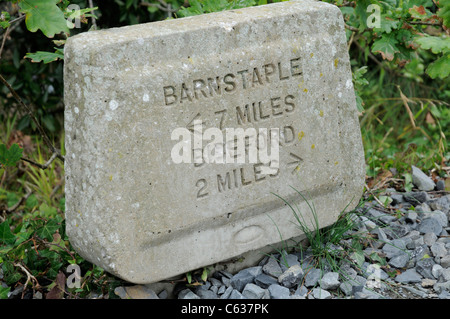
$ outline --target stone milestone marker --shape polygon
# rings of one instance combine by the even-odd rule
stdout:
[[[321,228],[332,224],[343,210],[355,207],[363,190],[364,178],[364,158],[342,15],[337,7],[325,3],[312,1],[292,1],[173,20],[85,33],[69,38],[65,47],[66,211],[67,232],[74,248],[85,258],[113,274],[134,283],[151,283],[243,254],[300,235],[301,231],[290,208],[276,194],[296,206],[307,221],[313,219],[308,205],[294,189],[303,193],[313,203]],[[231,129],[244,131],[245,161],[240,163],[239,134],[224,141]],[[255,131],[259,134],[255,149],[251,133]],[[264,158],[264,141],[271,147]]]

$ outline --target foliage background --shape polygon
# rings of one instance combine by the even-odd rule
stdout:
[[[404,190],[411,189],[410,168],[413,164],[430,173],[435,180],[448,178],[450,111],[449,105],[450,97],[449,77],[450,69],[450,0],[361,0],[355,1],[330,0],[325,1],[339,6],[345,18],[347,36],[367,163],[367,178],[369,187],[388,180],[385,184]],[[5,84],[0,89],[0,185],[0,251],[1,275],[7,287],[0,287],[0,298],[4,298],[19,287],[28,287],[20,292],[20,297],[29,297],[38,291],[47,298],[84,297],[93,294],[114,297],[113,288],[120,284],[119,280],[108,275],[101,269],[86,262],[74,252],[64,233],[64,165],[60,158],[51,162],[46,169],[41,169],[20,157],[39,163],[46,163],[53,153],[44,140],[31,116],[20,104]],[[2,1],[0,3],[0,73],[30,109],[57,150],[64,156],[63,85],[63,63],[61,55],[66,37],[91,30],[123,26],[256,5],[266,4],[268,0],[156,0],[152,1],[130,0],[32,0]],[[64,10],[72,3],[83,9],[95,6],[93,18],[89,10],[83,11],[81,27],[70,29],[61,25],[56,8],[68,18],[69,11]],[[82,267],[83,283],[81,287],[68,290],[64,288],[64,280],[69,275],[66,271],[67,264],[77,264]],[[375,27],[370,24],[372,11],[367,11],[368,5],[377,5],[380,9],[380,25]],[[30,3],[48,8],[44,11],[48,19],[34,19]],[[44,26],[42,21],[54,21]]]

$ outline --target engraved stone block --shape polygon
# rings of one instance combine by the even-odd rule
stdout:
[[[84,33],[69,38],[65,48],[64,79],[65,83],[66,175],[66,230],[74,248],[85,258],[117,276],[134,283],[151,283],[243,254],[302,234],[291,209],[277,195],[298,208],[306,221],[314,220],[308,204],[296,191],[301,192],[314,206],[321,228],[332,224],[344,209],[352,209],[358,202],[364,186],[364,159],[342,14],[338,8],[326,3],[306,0],[286,2],[165,21]]]

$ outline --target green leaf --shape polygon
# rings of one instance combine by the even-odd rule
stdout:
[[[444,79],[450,75],[450,52],[448,52],[445,54],[437,60],[430,64],[426,70],[426,72],[432,79],[439,78]]]
[[[8,293],[9,293],[11,288],[10,287],[6,287],[0,286],[0,299],[7,299],[8,297]]]
[[[3,281],[8,285],[14,284],[22,278],[22,276],[21,272],[17,271],[14,266],[12,262],[8,261],[4,261],[2,264],[2,268],[4,276]]]
[[[16,166],[19,160],[21,159],[23,150],[15,143],[14,142],[9,149],[7,149],[5,144],[0,144],[0,164],[1,164],[7,167],[10,166]]]
[[[359,25],[359,30],[362,31],[366,29],[367,27],[367,20],[369,16],[373,14],[373,12],[367,12],[367,9],[370,4],[371,6],[371,1],[369,0],[358,0],[360,1],[356,1],[355,12],[356,16],[359,17],[360,27]]]
[[[32,60],[30,61],[35,63],[40,62],[44,62],[44,65],[45,64],[58,60],[58,59],[63,60],[64,58],[64,54],[60,51],[52,52],[42,51],[38,51],[35,53],[27,53],[24,58],[28,58]]]
[[[391,18],[385,15],[382,15],[381,17],[380,24],[380,28],[374,28],[374,31],[380,31],[384,33],[388,33],[392,32],[393,29],[397,29],[399,24],[399,22],[398,20],[394,20]]]
[[[189,285],[192,281],[192,276],[191,272],[187,272],[186,275],[187,281]]]
[[[2,11],[0,14],[0,27],[4,28],[5,29],[9,27],[10,25],[9,21],[10,19],[10,14],[6,11]]]
[[[22,12],[26,14],[26,18],[25,19],[27,28],[32,32],[36,32],[39,28],[44,34],[44,35],[50,38],[54,37],[54,35],[62,32],[69,33],[69,29],[67,25],[67,22],[61,9],[57,6],[58,0],[19,0],[19,6]]]
[[[387,59],[388,61],[392,61],[394,58],[395,53],[396,53],[400,52],[399,48],[395,45],[399,42],[397,40],[392,33],[390,34],[385,34],[380,38],[374,41],[371,50],[374,53],[379,53],[382,55],[383,59]]]
[[[98,9],[98,7],[96,7],[90,8],[89,6],[89,8],[77,10],[65,10],[64,14],[67,20],[67,24],[69,25],[69,28],[74,28],[76,25],[72,22],[74,19],[78,19],[81,21],[82,19],[80,18],[85,17],[92,17],[96,19],[98,18],[95,15],[90,13],[90,12]],[[158,10],[157,8],[154,9]]]
[[[57,208],[50,206],[45,203],[42,203],[39,208],[40,216],[46,218],[52,218],[56,216],[57,212]]]
[[[12,244],[15,242],[16,238],[16,236],[11,232],[9,223],[7,222],[9,221],[4,221],[4,222],[0,224],[0,242],[2,242],[5,244]]]
[[[356,263],[359,267],[361,267],[365,260],[364,253],[360,250],[356,250],[358,251],[354,251],[350,256]]]
[[[392,203],[393,199],[391,197],[387,196],[379,196],[378,200],[379,198],[380,202],[382,202],[385,207],[387,207]]]
[[[202,1],[198,0],[190,0],[189,3],[190,6],[186,8],[182,7],[177,13],[180,17],[184,17],[202,14],[206,13],[217,12],[226,10],[237,9],[256,5],[256,0],[241,0],[237,1],[217,0]]]
[[[53,234],[58,230],[60,226],[58,223],[57,219],[52,219],[49,221],[43,226],[36,231],[37,236],[47,239],[48,241],[52,241],[53,239]]]
[[[438,2],[440,8],[437,13],[437,16],[443,19],[443,23],[445,27],[450,28],[450,0],[441,0]]]
[[[375,252],[373,252],[370,256],[371,260],[379,262],[382,266],[386,265],[387,263],[385,259],[381,257]]]
[[[412,175],[410,173],[406,173],[404,174],[405,180],[405,184],[404,188],[406,192],[410,192],[412,190],[413,186],[412,179]]]
[[[425,37],[414,38],[415,42],[419,44],[422,48],[427,50],[430,49],[435,54],[441,53],[443,52],[450,51],[450,37],[440,38],[442,37],[432,36],[423,36]]]
[[[35,195],[33,194],[31,194],[27,199],[25,203],[25,207],[30,210],[37,206],[38,205],[38,201]]]
[[[202,280],[206,282],[207,280],[208,275],[209,271],[209,270],[206,266],[203,270],[201,277]]]
[[[11,192],[7,192],[7,206],[10,207],[14,206],[15,204],[19,202],[20,198],[17,194]]]
[[[359,112],[363,112],[364,110],[364,103],[360,95],[360,92],[364,86],[368,85],[369,83],[364,77],[364,75],[367,71],[367,66],[364,66],[354,71],[352,75],[355,88],[355,93],[357,108]]]

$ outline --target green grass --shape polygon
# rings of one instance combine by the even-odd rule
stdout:
[[[368,176],[374,177],[381,172],[393,168],[397,170],[401,179],[404,173],[409,171],[412,164],[423,169],[436,169],[439,176],[445,176],[446,172],[442,168],[450,158],[449,146],[450,126],[450,88],[448,84],[439,85],[440,81],[430,86],[403,76],[388,74],[383,68],[373,68],[365,75],[368,85],[359,87],[359,94],[364,101],[364,111],[360,118],[360,122],[366,158]]]
[[[19,297],[24,297],[31,292],[41,292],[44,298],[56,285],[59,278],[67,278],[71,274],[66,269],[71,263],[81,266],[82,276],[81,288],[69,288],[62,294],[56,294],[56,296],[68,298],[84,298],[93,293],[106,295],[110,298],[118,298],[114,293],[114,288],[119,284],[120,280],[108,274],[102,269],[86,261],[74,251],[65,232],[64,164],[57,159],[45,170],[38,168],[27,162],[21,162],[15,167],[1,167],[0,172],[0,205],[2,209],[0,216],[0,262],[3,273],[3,280],[9,287],[0,287],[0,299],[6,299],[9,292],[22,285],[26,286],[25,293]],[[28,158],[39,163],[45,163],[50,156],[40,137],[31,136],[32,152],[24,155]],[[0,140],[4,143],[8,141],[13,131],[15,117],[2,124]],[[59,144],[64,155],[64,134],[60,134]]]

